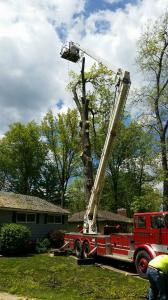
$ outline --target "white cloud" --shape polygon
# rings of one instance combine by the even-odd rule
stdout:
[[[114,12],[109,10],[104,11],[99,11],[90,15],[86,20],[83,20],[83,24],[72,30],[70,28],[69,35],[70,39],[78,40],[79,44],[88,49],[97,56],[102,57],[102,63],[104,59],[109,62],[109,66],[114,65],[130,71],[131,75],[132,87],[139,86],[141,78],[137,71],[137,67],[135,65],[135,59],[137,55],[137,42],[148,21],[151,20],[156,20],[165,10],[168,6],[167,0],[156,0],[155,2],[152,0],[142,0],[144,1],[139,1],[137,5],[127,4],[124,10],[119,9]],[[96,32],[96,22],[103,20],[109,22],[110,26],[107,31],[102,34]],[[131,112],[135,115],[140,108],[137,105],[136,109],[133,107]],[[80,30],[85,28],[85,36],[80,35]]]
[[[83,9],[84,1],[75,0],[72,5],[69,1],[30,1],[11,1],[0,3],[0,96],[1,111],[0,122],[0,127],[2,131],[6,130],[8,125],[12,122],[21,121],[30,121],[32,118],[37,120],[50,108],[55,106],[56,102],[60,97],[63,98],[68,94],[64,92],[65,86],[65,81],[61,79],[68,80],[67,70],[61,68],[62,62],[59,55],[61,47],[61,42],[56,32],[54,27],[64,22],[72,22],[72,18],[75,11],[79,12]]]
[[[139,1],[137,5],[127,4],[124,10],[119,9],[114,12],[107,10],[91,13],[87,19],[83,13],[85,8],[85,0],[7,0],[5,1],[0,1],[0,101],[1,108],[0,113],[0,130],[3,134],[10,123],[18,121],[26,122],[34,119],[37,121],[45,114],[48,109],[53,108],[55,112],[58,110],[55,103],[61,99],[64,101],[64,106],[61,111],[65,111],[67,106],[71,107],[73,102],[71,96],[65,89],[68,82],[68,70],[73,69],[80,70],[80,66],[65,61],[60,58],[61,41],[56,29],[64,25],[67,36],[67,40],[72,40],[114,65],[130,70],[132,79],[132,85],[136,85],[139,81],[134,64],[134,60],[136,55],[136,42],[140,35],[146,22],[150,18],[156,18],[164,11],[167,6],[167,0],[147,0]],[[102,32],[96,29],[98,24],[101,26],[101,22],[107,22],[107,26]]]

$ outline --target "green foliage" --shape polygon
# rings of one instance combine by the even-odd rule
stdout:
[[[84,196],[84,184],[82,179],[76,178],[68,187],[66,201],[68,209],[73,213],[80,211],[85,210],[86,206]]]
[[[130,206],[134,196],[140,196],[141,194],[142,188],[146,181],[148,182],[153,181],[151,162],[153,158],[152,139],[151,135],[145,132],[141,126],[135,122],[130,122],[126,127],[124,123],[120,123],[115,141],[114,141],[109,162],[108,174],[107,174],[103,191],[101,198],[101,207],[109,210],[115,211],[119,208],[123,207],[127,209],[128,214],[131,215]],[[102,134],[102,130],[100,127],[100,134],[97,139],[96,146],[96,154],[99,159],[102,147],[104,139]],[[129,118],[124,121],[128,123]]]
[[[148,122],[157,135],[161,131],[161,127],[166,125],[167,117],[167,108],[168,84],[167,80],[168,72],[168,62],[167,58],[168,52],[168,11],[155,22],[149,22],[145,31],[140,38],[138,45],[138,50],[137,63],[141,70],[146,76],[147,81],[151,84],[143,88],[143,94],[141,91],[141,100],[145,99],[145,103],[147,100],[148,106],[148,117],[150,113],[152,118],[148,118]]]
[[[36,247],[35,251],[38,253],[44,253],[48,252],[48,250],[51,246],[51,244],[48,238],[45,238],[41,240],[36,243]]]
[[[0,158],[0,163],[1,175],[3,172],[4,176],[3,189],[7,190],[11,190],[18,193],[27,194],[33,194],[37,187],[40,176],[41,169],[46,155],[46,148],[44,144],[40,139],[41,139],[39,126],[33,122],[31,122],[25,125],[18,123],[11,125],[9,131],[5,135],[0,142],[0,150],[2,154]]]
[[[38,182],[38,190],[36,190],[36,195],[53,203],[57,205],[60,205],[61,193],[60,188],[57,171],[54,164],[53,163],[50,159],[51,158],[47,158],[41,170],[41,176]]]
[[[79,151],[79,140],[78,123],[78,119],[77,110],[70,110],[65,114],[59,114],[56,118],[50,110],[43,119],[41,128],[48,147],[48,153],[50,161],[52,161],[52,175],[56,174],[59,193],[61,201],[61,206],[65,205],[64,204],[64,200],[68,182],[71,176],[75,176],[77,172],[79,162],[77,154]]]
[[[152,75],[154,72],[154,68],[156,71],[160,68],[159,64],[161,52],[163,56],[162,58],[163,60],[163,70],[166,70],[167,66],[167,62],[166,53],[165,51],[167,47],[166,42],[167,37],[168,19],[168,11],[163,14],[154,22],[149,21],[144,32],[140,38],[139,40],[138,47],[138,54],[137,61],[142,70],[145,71],[150,72]]]
[[[156,190],[154,191],[151,186],[147,186],[147,185],[143,188],[143,192],[141,196],[134,196],[131,205],[131,209],[132,213],[139,212],[148,212],[159,211],[162,199],[161,194]]]
[[[92,65],[89,71],[85,72],[86,88],[88,85],[88,89],[86,91],[86,96],[88,103],[88,108],[90,123],[92,126],[90,129],[90,135],[95,134],[100,125],[101,120],[108,121],[109,117],[110,110],[114,103],[114,93],[112,88],[114,87],[114,74],[108,68],[101,64],[96,65],[96,63]],[[72,91],[72,92],[76,91],[78,97],[78,101],[75,101],[82,120],[83,115],[84,111],[82,113],[82,82],[81,77],[82,76],[70,71],[70,75],[72,80],[68,86],[68,90]]]
[[[34,121],[26,124],[16,123],[11,125],[9,130],[0,141],[0,150],[1,154],[0,159],[0,189],[13,192],[38,196],[55,203],[56,204],[63,204],[68,182],[71,176],[75,176],[78,172],[79,157],[78,152],[79,152],[78,131],[78,116],[76,110],[68,110],[67,114],[59,114],[56,118],[51,111],[45,116],[40,127]]]
[[[2,226],[0,236],[1,249],[4,255],[14,255],[23,254],[26,252],[27,248],[27,243],[31,236],[31,232],[29,228],[25,226],[17,224],[7,224]]]
[[[87,73],[85,70],[85,57],[82,60],[82,67],[80,75],[76,74],[73,72],[70,74],[72,79],[68,87],[73,94],[73,99],[80,115],[81,120],[80,124],[81,130],[80,129],[81,145],[81,158],[83,166],[84,188],[85,202],[88,203],[90,197],[91,191],[93,184],[93,148],[91,144],[91,135],[95,136],[98,129],[100,125],[99,120],[97,116],[103,115],[103,118],[107,120],[107,116],[109,116],[109,111],[107,107],[109,108],[109,102],[114,104],[114,100],[112,86],[114,87],[114,74],[103,65],[101,64],[94,64]]]
[[[167,11],[159,17],[155,22],[150,22],[147,27],[145,31],[140,38],[138,46],[138,50],[137,63],[143,73],[143,77],[145,74],[146,84],[137,94],[137,100],[143,102],[148,105],[147,114],[142,116],[142,122],[150,129],[151,133],[155,135],[155,149],[158,153],[161,158],[161,163],[163,186],[163,202],[168,206],[168,166],[167,155],[168,145],[167,141],[168,123],[167,113],[168,109],[167,101],[168,97],[168,26],[168,11]]]

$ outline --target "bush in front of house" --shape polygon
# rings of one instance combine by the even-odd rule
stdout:
[[[37,241],[32,239],[30,241],[29,239],[26,243],[26,249],[28,253],[35,253],[36,251],[36,247]]]
[[[45,238],[37,242],[36,247],[36,252],[39,253],[44,253],[48,252],[48,250],[51,246],[50,242],[48,238]]]
[[[58,230],[53,230],[48,233],[48,238],[51,244],[51,247],[56,248],[60,248],[64,243],[64,231]]]
[[[2,226],[0,234],[0,238],[1,250],[4,255],[10,255],[10,256],[14,255],[25,254],[27,251],[27,244],[31,236],[31,232],[29,228],[23,225],[15,224],[6,224]]]

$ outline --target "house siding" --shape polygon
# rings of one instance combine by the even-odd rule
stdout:
[[[12,212],[10,211],[1,211],[0,209],[0,225],[2,225],[8,223],[12,223]]]
[[[66,228],[64,224],[32,224],[26,223],[28,224],[22,224],[27,226],[31,229],[32,235],[32,239],[39,239],[45,237],[47,236],[45,235],[47,235],[49,231],[54,230],[66,230]]]
[[[63,224],[45,224],[45,218],[46,214],[42,213],[38,213],[38,223],[17,223],[23,225],[24,225],[30,228],[31,230],[32,235],[32,239],[39,239],[45,237],[48,233],[49,231],[54,230],[67,230],[68,222],[68,216],[66,215],[62,215],[63,217]],[[14,217],[14,216],[17,212],[10,211],[0,210],[0,226],[2,226],[4,224],[15,223],[16,221],[16,219]],[[29,211],[24,211],[24,213],[29,213]]]

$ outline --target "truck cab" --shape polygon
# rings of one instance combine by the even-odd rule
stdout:
[[[156,256],[160,254],[168,254],[168,212],[149,212],[145,213],[134,213],[134,224],[133,228],[132,233],[128,232],[114,233],[114,232],[110,234],[108,252],[106,251],[107,247],[103,251],[102,246],[100,249],[98,243],[97,252],[98,255],[104,255],[116,259],[135,263],[136,268],[138,273],[141,277],[146,277],[146,272],[149,261]]]
[[[134,218],[134,228],[133,232],[134,238],[134,259],[137,271],[144,278],[149,260],[160,254],[168,254],[168,212],[148,212],[146,213],[135,213]]]
[[[149,243],[155,250],[159,254],[164,251],[165,251],[165,247],[162,246],[166,244],[166,250],[168,246],[168,212],[152,212],[154,213],[148,212],[150,213],[136,213],[134,216],[134,237],[135,243],[137,246],[142,243],[146,243],[145,244]]]

